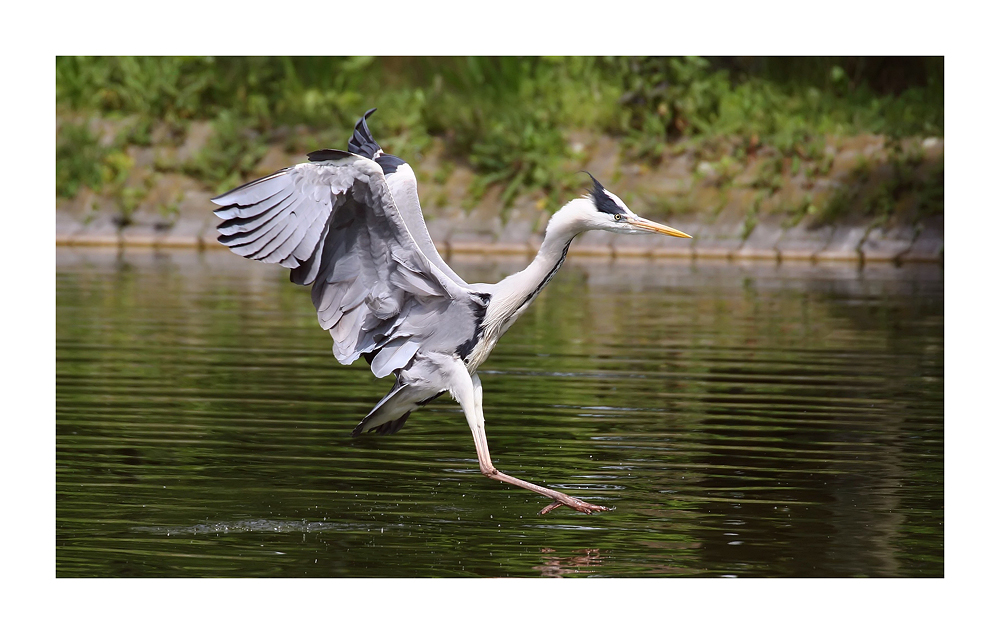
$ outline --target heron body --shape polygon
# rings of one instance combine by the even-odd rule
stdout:
[[[472,431],[481,471],[488,477],[529,489],[555,500],[541,512],[565,505],[587,513],[608,509],[507,475],[492,466],[486,439],[481,385],[477,372],[504,333],[523,314],[565,261],[572,239],[586,230],[605,230],[623,233],[657,233],[690,238],[680,231],[640,218],[591,176],[593,186],[587,196],[569,202],[550,218],[540,250],[527,268],[494,284],[467,283],[448,266],[433,245],[421,212],[413,169],[401,159],[384,153],[372,137],[366,121],[372,110],[359,120],[346,151],[328,149],[310,153],[307,161],[244,185],[213,199],[218,206],[220,242],[241,256],[290,268],[290,281],[310,286],[320,325],[331,333],[336,360],[347,365],[364,356],[377,378],[395,374],[395,384],[351,433],[356,436],[363,432],[396,433],[414,411],[447,392],[460,404]]]

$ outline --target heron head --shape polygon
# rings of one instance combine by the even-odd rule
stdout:
[[[586,221],[587,229],[593,230],[598,229],[627,234],[660,233],[676,237],[691,238],[688,234],[672,228],[640,217],[630,210],[626,204],[618,197],[609,191],[588,172],[584,172],[593,180],[593,186],[586,199],[592,204],[592,210],[588,209]]]

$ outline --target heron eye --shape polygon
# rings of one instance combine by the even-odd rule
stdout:
[[[620,221],[622,219],[622,215],[620,214],[615,214],[614,216],[614,220],[616,221]]]

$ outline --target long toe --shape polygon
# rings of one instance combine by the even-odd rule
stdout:
[[[571,498],[566,501],[557,501],[550,504],[541,510],[540,514],[544,515],[560,506],[568,506],[582,513],[590,514],[595,512],[610,511],[610,508],[598,505],[591,504],[575,498]]]

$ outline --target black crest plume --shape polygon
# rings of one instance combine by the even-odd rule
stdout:
[[[605,213],[612,214],[620,213],[622,211],[612,198],[608,196],[606,188],[589,172],[583,171],[592,179],[593,185],[589,193],[598,211]]]

